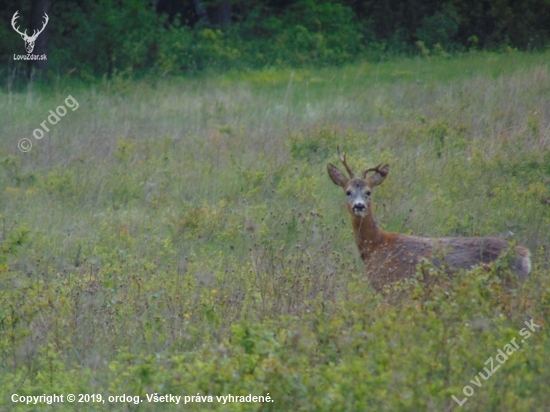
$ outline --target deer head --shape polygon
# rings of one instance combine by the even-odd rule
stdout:
[[[44,20],[43,27],[38,31],[34,30],[32,36],[28,36],[25,29],[25,33],[20,32],[18,27],[16,27],[16,21],[18,17],[18,11],[16,11],[11,21],[13,29],[19,34],[20,34],[22,38],[25,42],[25,47],[28,54],[32,53],[34,48],[35,42],[38,36],[45,28],[49,20],[48,15],[44,12],[44,16],[45,22]]]
[[[346,158],[346,154],[341,154],[338,146],[338,152],[340,160],[345,167],[349,175],[349,178],[335,166],[329,163],[327,167],[329,175],[335,184],[343,188],[346,195],[346,203],[349,213],[364,217],[367,213],[367,209],[369,205],[373,188],[381,184],[387,176],[390,170],[389,164],[384,165],[381,169],[380,165],[373,168],[368,168],[364,169],[360,178],[356,177],[347,163]],[[374,172],[374,174],[367,178],[368,172]]]

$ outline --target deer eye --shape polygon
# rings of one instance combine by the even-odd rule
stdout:
[[[352,192],[349,190],[347,190],[346,193],[347,196],[351,196]]]
[[[366,191],[366,195],[369,196],[371,195],[371,191],[369,190],[370,191]]]

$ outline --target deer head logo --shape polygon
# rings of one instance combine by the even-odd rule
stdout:
[[[18,17],[18,11],[16,11],[11,21],[13,29],[19,34],[20,34],[22,38],[25,42],[25,47],[28,54],[32,53],[34,48],[35,42],[38,36],[45,28],[49,20],[48,15],[44,12],[44,18],[45,20],[42,28],[38,31],[34,30],[32,36],[28,36],[25,29],[25,33],[20,32],[18,27],[16,27],[16,21]]]

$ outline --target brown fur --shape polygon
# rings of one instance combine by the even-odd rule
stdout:
[[[364,170],[362,179],[354,177],[346,163],[345,156],[340,158],[352,176],[348,178],[337,168],[331,164],[327,165],[329,174],[334,183],[342,187],[348,198],[346,206],[350,215],[358,249],[365,264],[368,277],[375,288],[379,289],[398,280],[409,278],[416,272],[416,266],[422,257],[433,258],[435,264],[444,264],[448,271],[459,269],[469,269],[478,264],[486,264],[494,261],[504,252],[509,251],[510,247],[505,240],[497,238],[462,237],[442,238],[425,238],[389,232],[379,229],[375,219],[370,198],[372,189],[383,182],[389,172],[389,165],[385,165],[382,169],[378,167],[368,171],[376,171],[368,180]],[[523,281],[527,278],[531,267],[528,249],[516,245],[509,268]],[[443,256],[443,262],[440,262],[439,256]],[[359,206],[358,211],[353,210]]]

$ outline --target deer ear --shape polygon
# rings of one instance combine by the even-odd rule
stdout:
[[[373,175],[369,177],[368,181],[371,186],[372,187],[380,185],[385,179],[389,173],[390,169],[390,165],[386,164]]]
[[[349,179],[336,167],[333,165],[329,163],[327,166],[328,173],[332,181],[337,185],[341,187],[344,187],[346,183],[347,183]]]

